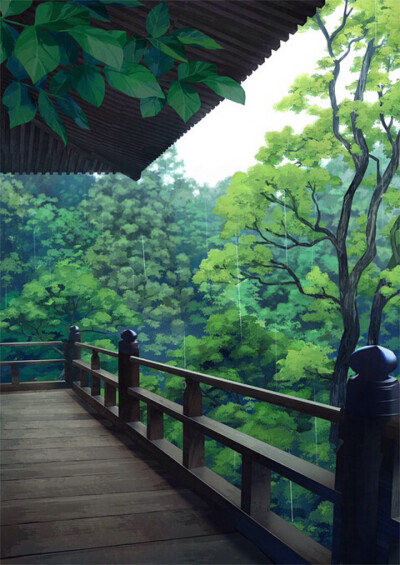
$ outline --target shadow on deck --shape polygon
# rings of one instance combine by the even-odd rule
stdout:
[[[116,563],[273,563],[257,547],[235,530],[226,512],[208,504],[190,490],[181,487],[175,478],[125,436],[113,432],[110,423],[89,412],[70,389],[2,394],[1,402],[1,519],[3,563],[58,563],[63,564]]]

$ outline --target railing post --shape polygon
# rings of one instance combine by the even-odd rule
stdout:
[[[139,364],[132,363],[130,359],[131,356],[139,357],[139,344],[135,341],[138,335],[132,330],[126,329],[121,334],[121,339],[118,344],[118,380],[119,402],[119,417],[122,422],[134,422],[140,420],[140,408],[139,401],[133,398],[128,395],[128,387],[139,387],[139,377],[140,373]]]
[[[147,431],[146,435],[149,440],[155,440],[163,438],[163,412],[147,404]]]
[[[12,385],[17,386],[19,385],[19,365],[17,364],[12,364],[11,367],[11,381]]]
[[[184,422],[183,425],[183,465],[189,469],[204,466],[204,434],[193,428],[191,424]],[[199,382],[186,377],[186,384],[183,396],[183,415],[193,417],[202,416],[202,395]]]
[[[99,396],[101,391],[100,388],[100,378],[92,374],[91,375],[91,395],[94,396]],[[98,353],[96,350],[92,350],[91,361],[91,368],[95,370],[99,370],[100,368],[100,358]]]
[[[73,365],[73,360],[81,358],[81,348],[76,346],[76,342],[80,342],[80,335],[78,326],[71,326],[69,331],[69,335],[67,340],[63,340],[64,346],[64,355],[65,361],[64,366],[65,380],[71,387],[74,381],[79,380],[79,369]]]
[[[399,381],[387,374],[397,366],[397,358],[390,350],[375,345],[361,348],[353,353],[350,360],[350,366],[358,374],[349,378],[347,384],[345,409],[342,411],[339,431],[340,443],[337,454],[336,475],[336,488],[341,494],[341,503],[335,506],[334,521],[332,562],[344,564],[367,563],[388,563],[388,555],[382,556],[382,545],[389,545],[384,539],[386,535],[385,531],[391,522],[390,509],[387,513],[382,506],[382,489],[386,469],[387,476],[387,457],[384,459],[385,439],[382,434],[389,417],[399,415],[400,391]],[[393,477],[393,459],[390,476]]]
[[[241,508],[254,519],[260,522],[265,518],[270,506],[271,476],[270,470],[263,464],[244,454],[242,456],[241,493]]]

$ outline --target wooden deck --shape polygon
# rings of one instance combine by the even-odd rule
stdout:
[[[1,549],[2,563],[57,564],[190,563],[230,564],[235,563],[272,563],[265,555],[231,526],[229,517],[177,483],[156,461],[141,451],[128,439],[112,431],[110,424],[89,413],[71,390],[5,393],[1,398]]]

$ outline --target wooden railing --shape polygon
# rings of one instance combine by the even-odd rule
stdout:
[[[19,360],[0,360],[0,366],[9,366],[11,374],[11,383],[1,383],[0,390],[6,391],[9,390],[18,390],[36,388],[48,388],[52,386],[56,388],[65,386],[65,380],[51,381],[20,381],[19,370],[21,366],[32,365],[64,364],[65,360],[62,356],[62,358],[29,359]],[[63,351],[58,349],[57,346],[63,346],[63,341],[43,341],[41,342],[1,342],[0,347],[19,347],[24,348],[39,346],[46,346],[54,349],[59,353],[63,354]]]
[[[194,489],[226,507],[234,518],[238,529],[255,542],[277,563],[396,563],[395,551],[398,546],[399,520],[399,405],[399,383],[387,374],[395,367],[392,353],[377,346],[361,349],[353,354],[356,377],[349,379],[345,410],[331,406],[140,358],[135,332],[126,329],[121,335],[118,352],[79,342],[79,332],[76,326],[65,343],[65,378],[82,398],[168,465]],[[339,426],[340,443],[335,474],[204,415],[202,405],[202,384],[323,419]],[[271,472],[275,472],[334,504],[333,540],[331,552],[273,512],[270,507]],[[241,489],[236,487],[204,465],[205,436],[235,450],[241,457]],[[140,381],[140,366],[180,377],[185,385],[181,405],[146,389]],[[175,446],[164,437],[164,414],[182,423],[182,450]],[[101,356],[118,358],[118,370],[116,374],[101,368]],[[147,409],[146,425],[140,421],[140,402],[145,402]],[[91,350],[90,363],[80,359],[81,349]]]

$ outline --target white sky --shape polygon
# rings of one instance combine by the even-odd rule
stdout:
[[[264,143],[264,135],[266,131],[280,130],[285,125],[290,124],[297,130],[305,125],[307,117],[275,111],[272,106],[286,95],[296,75],[306,72],[313,73],[316,61],[323,56],[325,47],[324,39],[321,32],[310,30],[305,33],[296,33],[275,52],[242,84],[246,93],[246,102],[244,106],[228,101],[224,101],[176,143],[179,156],[184,162],[187,175],[202,183],[214,184],[218,181],[240,170],[244,171],[255,162],[254,155]],[[296,123],[294,127],[293,121],[294,117]]]

